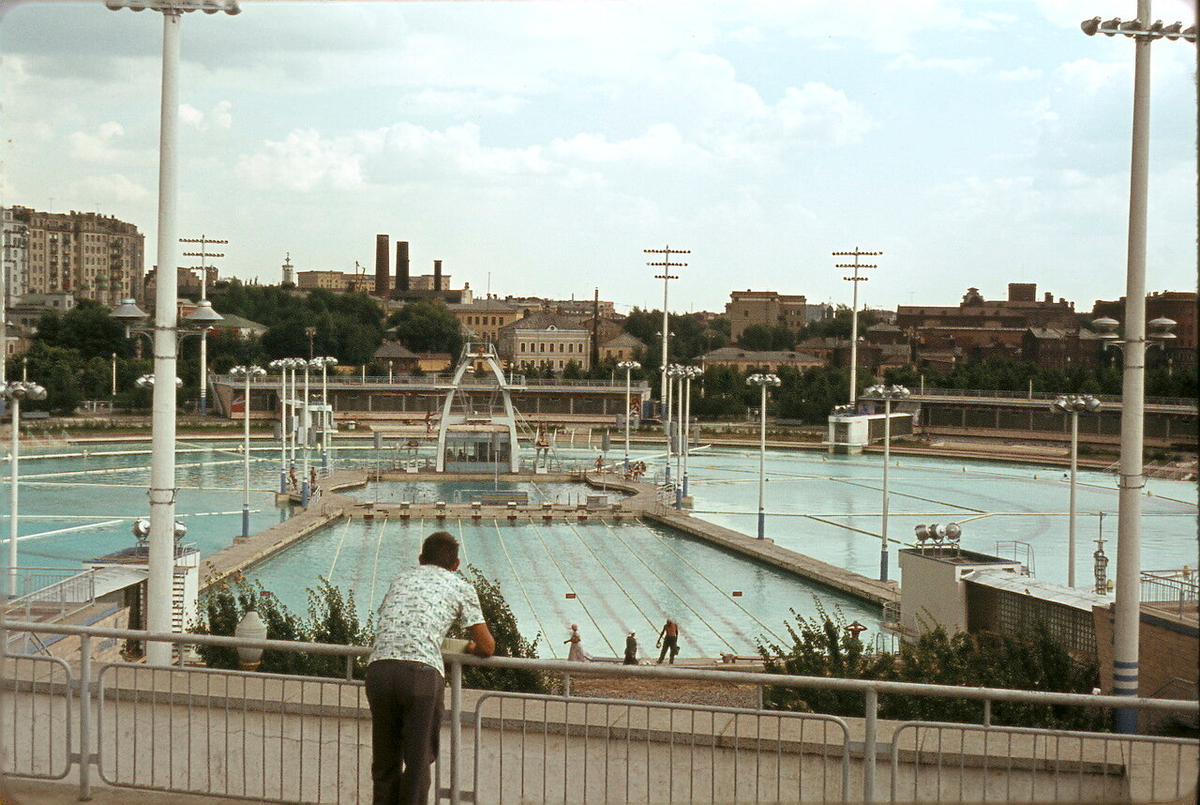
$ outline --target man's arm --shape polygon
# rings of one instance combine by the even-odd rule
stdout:
[[[495,641],[486,623],[478,623],[469,627],[470,639],[464,651],[486,659],[495,653]]]

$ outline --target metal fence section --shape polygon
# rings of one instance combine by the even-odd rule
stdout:
[[[474,722],[474,802],[536,801],[545,802],[727,802],[846,801],[850,784],[849,728],[842,719],[830,716],[695,705],[613,699],[490,693],[477,699]],[[496,773],[481,774],[480,762],[486,756]]]
[[[891,751],[891,802],[901,802],[1180,802],[1196,790],[1198,753],[1194,740],[992,726],[907,721],[894,730]],[[1173,768],[1170,773],[1129,776],[1130,768],[1139,765],[1157,769]]]
[[[990,704],[1000,701],[1067,708],[1132,708],[1147,712],[1200,714],[1197,702],[766,674],[723,670],[646,667],[447,655],[450,699],[436,776],[439,798],[457,802],[528,801],[865,801],[957,801],[983,791],[991,799],[1180,799],[1196,784],[1198,741],[993,726]],[[75,663],[38,656],[0,656],[10,670],[1,685],[6,769],[19,776],[54,778],[77,772],[81,799],[89,799],[92,773],[111,786],[288,802],[349,802],[369,800],[370,718],[362,684],[352,680],[185,667],[154,667],[123,662],[98,664],[93,671],[93,643],[130,640],[335,655],[350,668],[369,648],[8,621],[3,629],[77,637]],[[675,684],[692,682],[747,687],[769,686],[862,694],[862,717],[845,718],[747,707],[741,708],[603,698],[462,691],[465,665]],[[893,727],[879,719],[879,694],[978,700],[984,714],[984,725],[913,722]],[[889,791],[888,737],[892,737]]]
[[[354,802],[370,800],[370,716],[361,682],[331,679],[192,668],[158,668],[129,664],[108,664],[98,672],[97,769],[103,782],[114,786],[245,799],[290,802]]]
[[[4,672],[5,688],[1,710],[4,716],[3,769],[17,776],[45,779],[64,779],[78,758],[74,755],[74,717],[73,697],[74,681],[68,664],[63,659],[35,656],[9,656]]]
[[[25,578],[32,584],[45,580],[45,584],[7,602],[5,611],[8,618],[16,616],[29,620],[41,620],[52,621],[59,620],[95,602],[95,583],[96,569],[89,569],[82,572],[73,572],[70,576],[56,578],[47,574],[36,574]]]
[[[1187,568],[1179,570],[1141,571],[1140,600],[1144,603],[1180,615],[1190,613],[1194,615],[1200,602],[1200,572]]]

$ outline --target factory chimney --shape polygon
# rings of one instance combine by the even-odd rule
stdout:
[[[376,234],[376,254],[374,295],[378,297],[386,297],[388,289],[389,267],[389,236],[385,234]]]
[[[398,241],[396,244],[396,281],[395,290],[400,293],[405,293],[410,290],[409,273],[409,243],[406,241]]]
[[[442,291],[442,260],[434,260],[434,266],[433,289],[436,293]]]

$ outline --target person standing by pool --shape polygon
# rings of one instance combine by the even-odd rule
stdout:
[[[670,653],[670,664],[673,664],[675,658],[679,651],[678,643],[679,627],[676,621],[668,617],[659,635],[655,645],[661,648],[658,664],[662,664],[664,658]]]
[[[587,658],[582,648],[581,638],[579,632],[579,628],[577,624],[571,624],[571,634],[564,644],[570,643],[570,647],[567,661],[586,662]]]
[[[637,665],[637,651],[638,647],[635,632],[630,632],[627,637],[626,642],[623,664],[628,665]]]
[[[442,642],[454,622],[466,628],[471,638],[463,651],[487,658],[495,651],[495,642],[484,619],[476,590],[455,571],[459,568],[458,543],[451,534],[439,530],[424,540],[417,567],[401,574],[393,581],[379,609],[376,636],[364,683],[372,717],[372,772],[375,803],[426,803],[431,780],[430,768],[437,755],[444,696]]]

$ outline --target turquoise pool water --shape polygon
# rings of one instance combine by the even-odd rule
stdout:
[[[526,634],[543,633],[542,656],[560,656],[569,623],[581,625],[589,653],[612,656],[627,630],[635,630],[646,649],[667,614],[682,620],[685,654],[751,653],[755,637],[780,635],[790,607],[811,615],[814,596],[871,626],[879,620],[871,609],[680,535],[641,524],[524,526],[465,523],[457,527],[468,560],[500,583]],[[964,526],[963,547],[987,553],[997,553],[997,541],[1027,542],[1037,577],[1065,583],[1068,485],[1063,470],[1027,465],[900,457],[891,466],[891,538],[908,542],[917,523],[957,521]],[[80,447],[32,447],[22,463],[20,565],[77,568],[80,562],[130,545],[131,519],[145,515],[149,460],[145,445],[133,444]],[[878,574],[882,466],[880,457],[773,451],[767,455],[767,535],[784,546],[869,576]],[[363,613],[377,604],[393,574],[415,560],[418,544],[433,524],[357,523],[334,525],[261,565],[254,575],[292,606],[304,607],[304,590],[324,575],[354,591]],[[188,537],[205,556],[227,545],[240,530],[242,459],[234,442],[180,443],[177,509],[190,529]],[[757,499],[757,452],[714,448],[693,453],[689,478],[697,516],[753,534]],[[1150,570],[1197,563],[1196,483],[1150,479],[1144,501],[1143,566]],[[1080,472],[1077,578],[1091,579],[1091,557],[1102,511],[1107,554],[1115,561],[1116,487],[1113,474]],[[279,453],[265,444],[252,452],[252,529],[259,530],[290,516],[290,508],[274,506]],[[494,483],[382,482],[358,493],[363,500],[454,499]],[[578,497],[588,490],[580,484],[500,483],[500,487],[528,491],[531,500]],[[372,466],[377,453],[364,444],[343,446],[334,457],[339,465]],[[632,453],[660,470],[661,457],[647,450]],[[583,449],[562,454],[588,461],[596,455]],[[7,517],[7,494],[0,493],[0,516]]]

